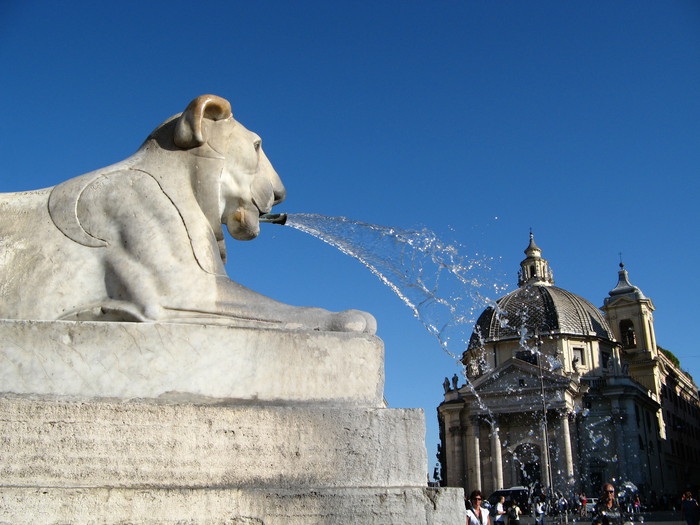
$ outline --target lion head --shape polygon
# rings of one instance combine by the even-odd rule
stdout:
[[[191,171],[193,176],[192,187],[199,206],[205,214],[217,238],[222,259],[226,260],[222,225],[226,225],[227,230],[235,240],[251,240],[260,233],[259,217],[284,200],[286,193],[283,183],[263,151],[261,138],[234,119],[229,101],[214,95],[202,95],[193,100],[182,113],[171,118],[154,131],[144,145],[154,140],[165,150],[180,149],[193,159]]]
[[[286,192],[281,180],[264,153],[260,137],[247,129],[233,118],[229,101],[214,95],[202,95],[193,100],[182,113],[169,118],[152,132],[135,155],[118,164],[71,179],[52,189],[49,205],[50,214],[56,226],[74,241],[89,247],[107,246],[105,240],[89,231],[75,212],[86,188],[101,177],[119,171],[126,174],[129,170],[138,170],[154,178],[178,209],[188,229],[197,224],[197,214],[204,214],[217,241],[219,258],[225,263],[226,253],[222,224],[226,226],[232,237],[238,240],[251,240],[260,233],[259,217],[285,198]],[[207,272],[218,266],[209,253],[207,236],[190,232],[194,252],[201,267]],[[196,208],[189,203],[196,203]]]
[[[232,237],[239,240],[251,240],[259,234],[259,216],[270,211],[273,206],[284,200],[286,192],[282,182],[263,151],[261,137],[247,129],[233,118],[229,102],[215,95],[203,95],[193,100],[179,118],[174,133],[174,143],[182,149],[198,148],[192,153],[207,158],[218,158],[224,160],[220,178],[219,210],[221,223],[225,224]]]

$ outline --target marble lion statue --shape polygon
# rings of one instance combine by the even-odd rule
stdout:
[[[229,279],[225,271],[224,225],[235,240],[251,240],[259,234],[259,217],[285,198],[285,188],[262,149],[260,138],[233,119],[229,101],[213,95],[203,95],[193,100],[182,113],[171,118],[156,128],[134,155],[121,162],[69,180],[54,187],[34,191],[0,194],[0,318],[30,320],[62,320],[223,323],[315,330],[375,332],[377,323],[370,314],[355,310],[339,312],[286,305],[255,292]]]

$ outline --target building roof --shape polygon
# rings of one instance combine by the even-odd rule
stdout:
[[[634,300],[647,300],[647,299],[639,288],[630,283],[628,273],[624,268],[624,264],[620,262],[620,270],[618,273],[618,282],[615,288],[609,292],[609,297],[604,300],[604,305],[607,306],[613,303],[618,299],[623,297]]]
[[[523,337],[532,337],[536,334],[561,334],[603,338],[609,340],[615,339],[601,311],[584,298],[553,285],[552,273],[546,260],[540,257],[541,251],[534,243],[534,237],[530,233],[530,244],[526,252],[527,258],[521,262],[521,270],[519,278],[520,287],[497,300],[495,306],[488,307],[479,317],[469,343],[469,349],[481,347],[485,343],[508,339],[519,339]]]
[[[499,299],[494,307],[489,307],[480,315],[470,341],[470,348],[481,346],[482,341],[489,342],[507,339],[519,339],[523,332],[528,338],[536,334],[562,334],[592,336],[613,340],[613,335],[601,312],[587,300],[577,295],[555,286],[525,285]]]

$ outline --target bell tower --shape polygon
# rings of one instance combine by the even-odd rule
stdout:
[[[629,375],[653,392],[658,393],[660,389],[655,371],[658,352],[654,327],[653,312],[655,308],[651,299],[647,298],[638,287],[630,283],[628,272],[621,261],[618,276],[618,282],[614,289],[609,292],[609,297],[605,298],[602,309],[615,338],[621,345],[622,360],[627,366]]]
[[[655,308],[651,300],[645,296],[639,288],[630,283],[628,273],[624,268],[624,264],[620,262],[620,269],[618,273],[618,282],[615,288],[609,292],[609,297],[604,300],[603,310],[615,337],[621,344],[623,349],[629,354],[645,354],[649,358],[653,358],[657,352],[656,339],[654,329],[653,312]]]

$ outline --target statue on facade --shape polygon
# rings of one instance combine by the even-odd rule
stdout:
[[[193,100],[184,111],[158,126],[134,155],[121,162],[69,180],[51,188],[25,192],[0,194],[0,263],[1,319],[173,322],[253,324],[271,327],[349,331],[374,333],[377,323],[369,313],[353,310],[336,313],[317,308],[305,308],[286,305],[252,291],[229,279],[224,268],[226,255],[222,224],[236,240],[249,240],[258,236],[260,217],[285,198],[285,188],[262,149],[260,138],[233,119],[229,102],[217,96],[203,95]]]

